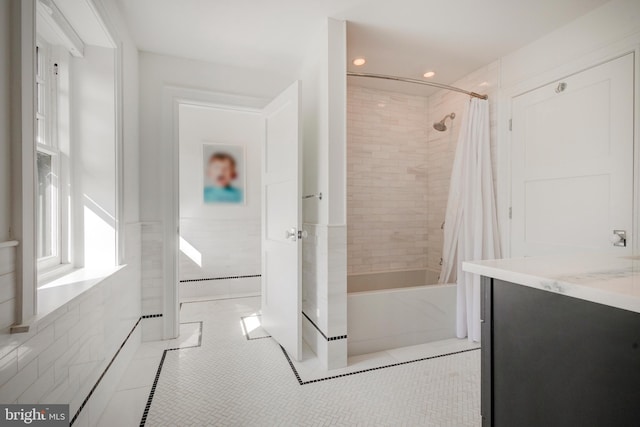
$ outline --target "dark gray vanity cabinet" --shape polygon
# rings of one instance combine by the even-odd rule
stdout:
[[[481,396],[482,426],[509,427],[613,427],[640,426],[640,314],[570,297],[556,293],[483,277],[482,282],[482,305]]]

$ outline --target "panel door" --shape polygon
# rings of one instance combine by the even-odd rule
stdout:
[[[595,251],[629,254],[632,246],[633,184],[633,90],[634,54],[624,56],[524,94],[513,99],[512,136],[512,206],[511,238],[512,256],[530,256],[563,253]],[[615,246],[611,240],[614,230],[625,230],[627,238],[626,246]]]
[[[299,241],[298,233],[301,228],[301,176],[300,169],[301,159],[299,115],[300,101],[300,83],[298,80],[269,104],[264,110],[265,130],[265,140],[263,152],[262,197],[262,325],[294,359],[300,360],[302,355],[301,306],[301,245]]]

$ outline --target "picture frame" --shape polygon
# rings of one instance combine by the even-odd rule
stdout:
[[[246,160],[245,145],[203,142],[202,157],[203,185],[202,192],[204,205],[246,205]]]

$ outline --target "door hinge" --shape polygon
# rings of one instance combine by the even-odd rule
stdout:
[[[509,131],[512,131],[512,119],[509,119],[509,126],[508,124],[509,128]]]
[[[510,219],[512,219],[512,207],[509,208],[508,217]]]

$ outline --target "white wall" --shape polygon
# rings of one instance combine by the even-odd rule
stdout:
[[[303,311],[317,327],[313,325],[303,316],[303,337],[318,356],[322,364],[328,368],[338,368],[346,365],[347,359],[346,339],[326,341],[317,329],[328,337],[346,336],[346,271],[347,267],[346,250],[346,54],[346,22],[328,18],[312,46],[308,49],[309,53],[299,72],[302,84],[303,160],[304,195],[322,192],[323,199],[310,198],[303,202],[304,228],[310,235],[303,243],[303,280],[302,287]]]
[[[521,83],[533,77],[545,79],[554,69],[575,61],[584,60],[588,61],[589,56],[596,57],[598,50],[619,42],[627,37],[637,40],[637,34],[640,29],[640,3],[636,0],[614,0],[523,47],[507,55],[501,59],[501,86],[505,89]]]
[[[109,48],[86,45],[84,58],[74,58],[71,62],[71,123],[72,155],[75,179],[73,189],[77,208],[74,220],[77,230],[83,237],[82,248],[83,258],[80,264],[88,267],[115,265],[116,235],[116,171],[114,166],[116,161],[115,106],[115,50]]]
[[[10,239],[10,225],[11,217],[10,202],[11,198],[10,187],[10,79],[10,35],[11,31],[10,20],[10,4],[11,0],[0,0],[0,243]]]
[[[11,151],[11,134],[10,123],[11,119],[10,68],[10,57],[11,53],[10,38],[11,34],[10,15],[10,0],[0,0],[0,245],[11,238],[10,234],[11,218],[11,169],[10,165]],[[15,268],[15,247],[0,247],[0,329],[5,329],[14,323],[16,287]]]
[[[253,275],[261,274],[261,152],[264,135],[264,125],[261,113],[219,108],[183,105],[179,107],[179,129],[180,233],[184,241],[180,256],[180,280]],[[243,167],[245,204],[203,204],[203,143],[214,143],[244,147],[245,163]]]
[[[321,192],[326,195],[328,187],[328,137],[327,133],[328,109],[327,103],[328,85],[326,74],[327,62],[326,41],[322,36],[326,36],[326,30],[318,36],[310,48],[308,56],[300,71],[302,101],[301,103],[303,142],[303,194],[314,194]],[[328,219],[328,204],[313,198],[303,201],[303,222],[312,224],[327,223]]]
[[[128,35],[128,31],[121,17],[113,17],[113,24],[122,35],[124,41],[120,46],[122,79],[121,98],[123,107],[122,124],[122,160],[123,164],[122,179],[126,185],[123,186],[124,194],[123,200],[124,206],[122,219],[126,224],[139,223],[140,219],[140,209],[139,172],[140,168],[139,157],[140,146],[139,139],[139,96],[138,49]]]
[[[346,21],[329,18],[327,22],[327,77],[328,97],[326,107],[328,111],[328,120],[327,124],[329,173],[328,174],[329,224],[346,227],[346,189],[347,185],[346,166],[347,138],[346,140],[347,80],[346,74],[347,62]]]
[[[345,225],[346,219],[346,86],[346,23],[329,17],[308,49],[308,54],[298,72],[298,77],[302,82],[302,113],[304,150],[303,155],[303,167],[304,194],[323,193],[324,201],[309,199],[303,206],[304,221],[308,223]]]

